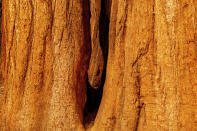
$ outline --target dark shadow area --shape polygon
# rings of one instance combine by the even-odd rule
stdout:
[[[101,12],[99,20],[99,31],[100,35],[99,33],[101,47],[104,57],[104,70],[106,69],[107,61],[108,51],[109,35],[109,22],[110,24],[109,16],[107,16],[107,11],[106,0],[101,0]]]
[[[1,38],[2,34],[1,31],[1,27],[2,15],[2,0],[0,0],[0,57],[1,55]]]
[[[110,24],[109,16],[107,16],[106,2],[105,0],[101,0],[101,11],[99,21],[99,30],[100,42],[102,50],[104,57],[104,68],[101,80],[101,86],[96,89],[95,89],[92,87],[90,85],[87,78],[87,92],[86,90],[87,99],[84,111],[84,124],[85,128],[87,128],[93,125],[95,119],[99,108],[102,97],[103,92],[103,88],[105,81],[106,73],[106,69],[108,52],[109,34],[109,22]],[[109,6],[108,7],[109,9]]]
[[[86,128],[89,124],[93,123],[96,117],[96,115],[98,111],[102,97],[103,89],[102,87],[95,89],[92,87],[90,85],[87,79],[87,92],[86,90],[87,95],[87,99],[84,111],[84,124]],[[104,85],[105,77],[105,76],[102,79],[102,86]],[[105,73],[103,74],[105,75]]]

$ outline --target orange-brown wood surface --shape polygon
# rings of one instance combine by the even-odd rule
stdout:
[[[43,131],[47,130],[54,131],[58,130],[65,131],[174,131],[197,131],[197,34],[197,0],[107,0],[103,2],[105,0],[3,0],[1,57],[2,79],[0,76],[0,130],[5,131],[32,131],[30,130]],[[84,110],[87,99],[87,80],[93,88],[103,88],[102,100],[95,118],[88,127],[84,121]],[[102,19],[103,10],[109,21],[109,31],[102,32],[107,26],[100,27],[102,22],[108,22]],[[106,45],[101,47],[103,35],[108,37]],[[102,81],[103,76],[102,74],[106,67],[106,79]],[[100,87],[99,81],[104,82],[104,87]],[[107,49],[108,55],[102,51]],[[107,66],[105,63],[105,58],[107,58]]]

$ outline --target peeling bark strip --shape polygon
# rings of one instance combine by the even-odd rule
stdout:
[[[101,82],[101,78],[103,73],[104,67],[104,54],[103,54],[101,45],[100,40],[99,20],[101,13],[101,0],[90,0],[90,4],[91,18],[90,22],[91,26],[91,43],[92,51],[89,65],[88,74],[88,78],[90,85],[94,88],[98,88],[100,86]]]
[[[105,76],[106,65],[107,61],[108,49],[108,41],[109,23],[111,4],[111,0],[90,0],[90,5],[91,17],[90,21],[91,29],[91,43],[92,51],[89,65],[88,74],[88,79],[90,84],[93,88],[97,88],[103,85],[103,79]]]

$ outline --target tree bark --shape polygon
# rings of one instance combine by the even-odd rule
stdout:
[[[110,6],[111,0],[90,0],[90,7],[91,17],[90,21],[91,33],[91,55],[88,72],[88,79],[90,86],[96,89],[102,86],[103,84],[103,79],[105,75],[106,69],[107,58],[108,44],[108,38],[109,26],[110,10]]]
[[[101,13],[101,0],[90,0],[90,5],[91,17],[90,21],[91,27],[91,44],[92,50],[89,67],[88,72],[88,79],[91,86],[95,88],[98,88],[101,82],[102,73],[104,68],[104,59],[101,45],[100,40],[99,20]]]
[[[83,130],[83,109],[85,105],[86,94],[86,72],[87,72],[90,48],[88,3],[87,1],[71,0],[59,0],[55,1],[47,0],[44,1],[40,0],[30,1],[32,0],[3,0],[3,26],[2,47],[4,87],[5,92],[4,96],[3,105],[0,123],[1,130],[78,130]]]
[[[151,0],[147,1],[141,0],[124,1],[118,0],[113,0],[112,3],[110,24],[109,45],[109,52],[107,68],[107,72],[102,101],[92,130],[134,130],[143,131],[156,130],[160,131],[167,130],[197,130],[196,122],[197,120],[197,89],[196,82],[197,84],[196,48],[196,16],[197,2],[185,0],[183,1],[169,0]]]
[[[101,79],[101,75],[105,67],[105,60],[106,54],[102,52],[103,46],[101,41],[105,41],[102,36],[108,36],[108,30],[103,31],[99,26],[103,7],[102,4],[103,0],[81,0],[58,0],[54,1],[48,0],[3,0],[2,35],[2,70],[4,81],[4,95],[0,120],[0,130],[64,130],[68,131],[72,130],[113,131],[180,131],[197,131],[197,125],[197,48],[196,34],[197,30],[197,1],[193,0],[123,0],[106,0],[105,7],[105,12],[108,18],[110,17],[108,58],[106,70],[107,70],[102,99],[99,109],[93,124],[86,130],[84,126],[84,107],[87,100],[86,95],[86,88],[87,76],[88,74],[91,87],[97,88]]]

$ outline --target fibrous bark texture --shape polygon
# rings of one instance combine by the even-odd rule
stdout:
[[[4,80],[4,94],[2,102],[2,107],[0,116],[0,130],[6,131],[11,130],[23,131],[24,130],[50,130],[75,131],[75,130],[110,131],[197,131],[197,43],[196,39],[197,25],[197,0],[79,0],[3,0],[2,37],[2,73]],[[86,95],[86,83],[95,88],[100,87],[103,76],[107,60],[106,77],[103,89],[102,99],[95,119],[88,127],[84,121],[84,108],[86,101],[91,101]],[[110,28],[108,33],[108,23]]]
[[[105,73],[107,60],[108,40],[109,25],[110,9],[110,1],[108,0],[90,0],[90,9],[91,17],[90,21],[91,33],[91,55],[88,72],[88,80],[91,87],[96,88],[101,87],[103,83],[103,78],[105,77]]]
[[[96,130],[119,130],[160,131],[168,130],[173,131],[183,130],[185,131],[190,130],[194,131],[197,130],[197,84],[197,68],[196,64],[197,60],[196,49],[196,27],[197,21],[196,16],[197,2],[186,0],[181,1],[171,0],[127,0],[123,1],[119,0],[112,0],[109,39],[109,53],[107,67],[107,74],[101,104],[95,122],[93,129]]]
[[[91,19],[91,23],[90,21],[91,27],[91,41],[92,51],[90,61],[88,73],[88,77],[90,85],[95,88],[98,87],[99,82],[101,79],[103,70],[104,60],[102,51],[100,43],[99,34],[99,20],[101,9],[101,0],[90,0]]]
[[[2,104],[3,100],[2,102],[4,90],[3,84],[3,80],[1,72],[0,73],[0,110],[1,108]],[[0,111],[0,116],[1,114],[1,110]]]
[[[2,68],[1,70],[2,65],[1,62],[2,64],[1,53],[1,40],[0,42],[0,115],[1,113],[1,108],[3,95],[4,91],[2,90],[4,89],[3,87],[3,83],[2,72]],[[0,0],[0,22],[1,24],[2,12],[2,1]],[[0,27],[0,39],[1,37],[1,25]]]
[[[86,82],[86,75],[88,64],[90,47],[89,20],[89,9],[87,1],[73,0],[58,0],[54,1],[50,0],[3,0],[3,15],[2,50],[3,66],[4,88],[5,91],[2,110],[0,120],[0,130],[15,130],[19,131],[30,130],[83,130],[83,109],[85,104]]]

